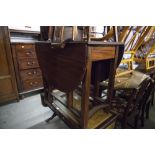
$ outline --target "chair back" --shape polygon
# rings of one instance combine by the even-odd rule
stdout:
[[[142,106],[144,102],[143,102],[146,96],[146,89],[148,86],[150,82],[150,78],[146,78],[139,86],[139,87],[133,90],[131,94],[131,96],[128,103],[127,108],[127,113],[131,113],[129,112],[133,111],[137,109],[140,109]]]
[[[147,98],[149,97],[149,92],[151,91],[152,87],[152,81],[149,77],[147,78],[141,83],[137,89],[137,93],[135,97],[136,97],[134,103],[135,104],[134,107],[135,108],[139,110],[140,110],[145,106]]]

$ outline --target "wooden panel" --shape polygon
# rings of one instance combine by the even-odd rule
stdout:
[[[0,76],[11,74],[9,72],[9,68],[8,63],[6,50],[4,44],[5,46],[5,42],[4,41],[6,40],[3,39],[4,35],[2,31],[0,29]]]
[[[14,91],[13,88],[11,78],[4,78],[6,79],[1,79],[0,82],[0,97],[2,95],[6,95],[12,93]]]
[[[19,69],[27,69],[39,67],[39,65],[37,59],[33,58],[28,58],[30,59],[21,59],[18,61],[19,65]]]
[[[111,59],[115,57],[115,47],[91,47],[91,59],[94,61],[100,60]]]
[[[83,78],[86,68],[86,61],[87,53],[86,46],[87,45],[78,43],[70,44],[66,44],[64,48],[56,46],[53,45],[51,49],[51,43],[42,42],[38,42],[37,44],[36,42],[36,53],[38,58],[39,64],[41,68],[45,78],[47,82],[54,86],[57,89],[64,92],[70,92],[74,90],[80,83]]]
[[[6,26],[1,26],[0,29],[0,103],[6,102],[11,100],[18,99],[17,92],[16,82],[15,77],[13,64],[11,50],[9,38],[8,29]]]
[[[24,91],[36,89],[35,88],[43,87],[41,86],[43,85],[42,78],[33,78],[35,79],[26,80],[21,83],[23,83],[23,87]]]
[[[42,75],[41,70],[38,68],[34,69],[22,70],[20,73],[22,81],[23,80],[25,80],[35,78],[43,76]]]

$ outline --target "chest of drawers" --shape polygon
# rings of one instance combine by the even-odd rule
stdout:
[[[12,48],[14,64],[16,73],[16,77],[17,81],[19,94],[23,95],[24,94],[28,92],[35,91],[41,89],[43,85],[42,80],[42,74],[40,69],[39,66],[35,50],[35,46],[34,43],[12,43]]]

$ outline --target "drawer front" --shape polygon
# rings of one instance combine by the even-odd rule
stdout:
[[[17,45],[16,46],[16,50],[22,50],[35,49],[35,45],[31,44],[19,44]]]
[[[17,51],[17,55],[18,59],[23,58],[36,58],[36,54],[35,51],[29,50],[25,50],[23,51]]]
[[[26,80],[40,77],[42,76],[41,70],[38,68],[34,69],[23,70],[20,72],[21,78],[22,80]]]
[[[115,57],[115,47],[91,47],[91,57],[93,61],[100,60],[102,60],[111,59]]]
[[[19,65],[19,69],[28,69],[40,67],[39,66],[37,59],[33,58],[28,58],[30,59],[21,59],[18,61]]]
[[[36,78],[32,79],[23,81],[23,90],[26,91],[31,90],[42,87],[43,85],[42,78]]]
[[[24,45],[16,45],[16,51],[18,59],[23,58],[36,58],[36,54],[34,45],[26,45],[22,44]]]

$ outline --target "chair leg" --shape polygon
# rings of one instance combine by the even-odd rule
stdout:
[[[149,114],[150,106],[150,102],[149,102],[146,107],[146,119],[149,119]]]
[[[151,104],[153,107],[154,103],[154,92],[151,99]]]
[[[126,129],[126,124],[123,122],[121,125],[122,129]]]
[[[144,127],[145,115],[146,110],[147,111],[148,104],[146,102],[145,104],[142,108],[140,113],[142,114],[138,116],[140,116],[141,126],[142,127]]]
[[[121,123],[121,125],[122,129],[126,129],[127,127],[127,121],[126,117],[124,117]]]
[[[144,113],[142,113],[141,120],[141,127],[144,127]]]
[[[138,125],[138,116],[135,116],[134,124],[134,128],[137,129]]]
[[[53,119],[56,115],[56,113],[52,113],[54,114],[49,118],[46,120],[47,123]]]

